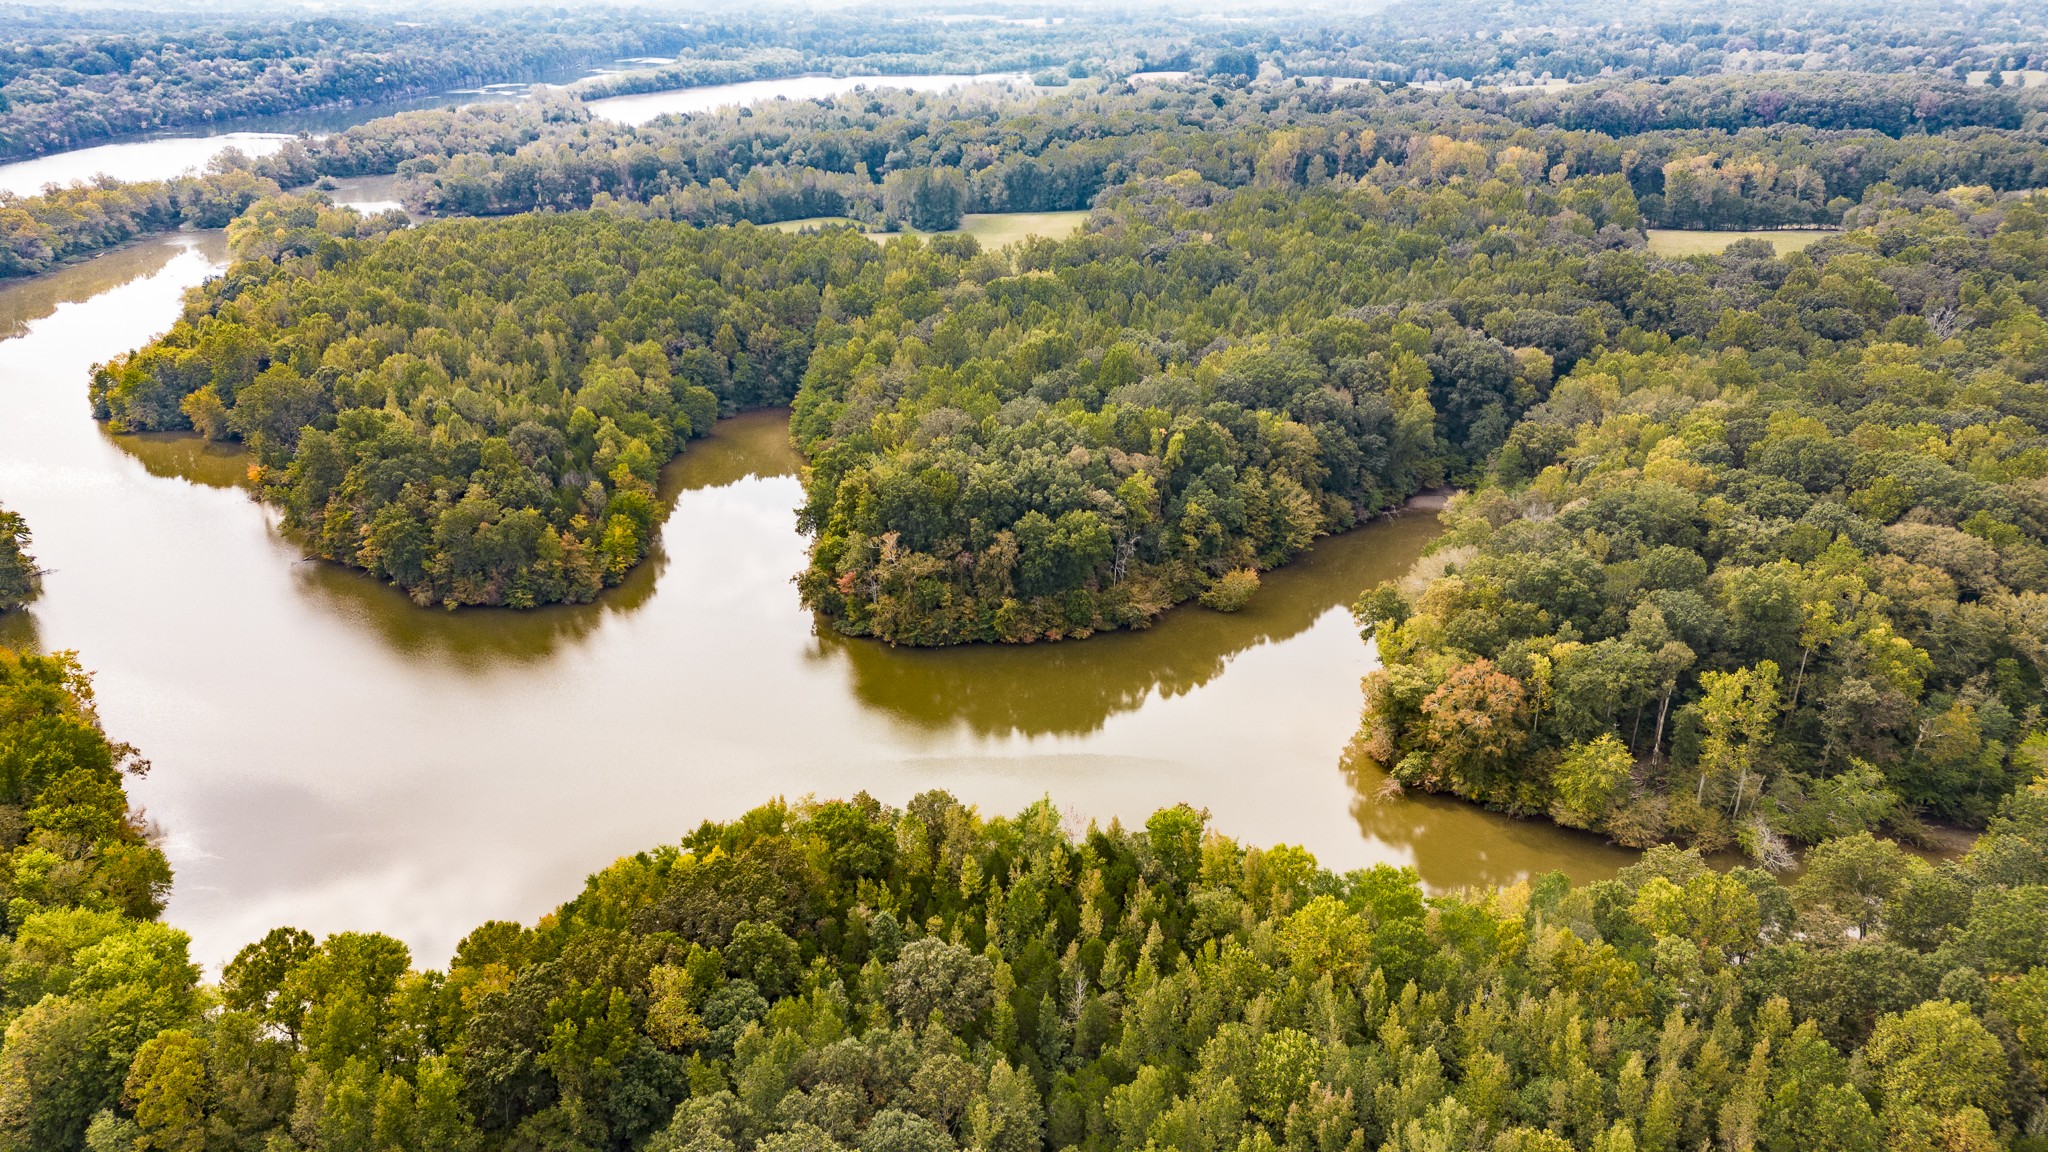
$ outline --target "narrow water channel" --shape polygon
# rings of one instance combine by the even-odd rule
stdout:
[[[185,234],[149,241],[0,291],[0,501],[30,519],[48,590],[30,614],[0,626],[0,642],[74,650],[97,676],[102,717],[115,737],[136,743],[156,767],[133,791],[163,831],[178,878],[167,918],[195,936],[195,958],[215,965],[272,926],[389,931],[435,964],[485,918],[531,919],[574,893],[582,877],[611,860],[776,796],[872,794],[893,805],[935,787],[999,814],[1048,794],[1077,820],[1137,819],[1178,800],[1210,808],[1220,829],[1249,841],[1301,843],[1332,867],[1412,863],[1432,888],[1507,881],[1556,867],[1583,879],[1609,874],[1626,854],[1543,823],[1512,821],[1452,802],[1376,799],[1378,779],[1353,779],[1341,762],[1371,659],[1344,607],[1363,587],[1404,570],[1435,531],[1428,517],[1403,518],[1332,539],[1269,579],[1248,610],[1231,617],[1184,607],[1149,631],[1052,646],[909,651],[821,634],[789,583],[806,551],[791,514],[801,495],[781,413],[755,413],[724,423],[666,471],[672,508],[657,556],[596,605],[531,612],[419,609],[374,580],[304,559],[237,482],[242,461],[187,437],[112,437],[91,420],[85,390],[91,365],[141,343],[174,319],[182,292],[221,267],[219,236]]]

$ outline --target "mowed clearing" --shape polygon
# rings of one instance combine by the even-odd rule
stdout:
[[[1802,249],[1827,236],[1835,234],[1832,229],[1723,231],[1661,229],[1647,229],[1648,247],[1653,254],[1670,257],[1680,257],[1703,254],[1717,254],[1739,240],[1762,239],[1771,243],[1779,255]]]

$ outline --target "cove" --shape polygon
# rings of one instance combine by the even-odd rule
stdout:
[[[364,575],[305,560],[238,483],[245,461],[190,437],[112,437],[91,419],[84,388],[92,364],[140,344],[175,319],[182,292],[222,268],[218,233],[162,236],[0,291],[0,501],[28,517],[47,576],[45,598],[0,629],[0,642],[75,650],[94,673],[107,730],[139,747],[156,767],[130,790],[162,830],[178,879],[166,918],[194,936],[194,958],[216,966],[273,926],[388,931],[439,965],[466,931],[490,917],[532,921],[616,856],[672,841],[704,819],[728,819],[771,797],[872,795],[896,805],[940,787],[993,815],[1049,795],[1076,821],[1136,820],[1179,800],[1211,809],[1217,828],[1250,843],[1301,843],[1331,868],[1413,864],[1431,889],[1508,882],[1556,867],[1583,881],[1611,874],[1630,854],[1542,822],[1510,820],[1454,801],[1379,797],[1381,781],[1348,770],[1342,754],[1358,719],[1360,677],[1374,665],[1345,607],[1363,588],[1405,570],[1436,530],[1429,517],[1412,514],[1333,538],[1268,578],[1249,608],[1236,616],[1179,608],[1150,630],[1051,646],[905,651],[822,632],[789,583],[806,556],[793,514],[801,491],[781,412],[728,419],[664,471],[663,496],[673,503],[655,556],[596,604],[528,612],[422,609]]]

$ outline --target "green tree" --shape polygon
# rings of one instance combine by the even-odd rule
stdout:
[[[1593,741],[1577,745],[1569,750],[1552,778],[1558,799],[1553,809],[1562,823],[1591,828],[1599,828],[1610,807],[1626,793],[1635,765],[1634,758],[1620,739],[1611,733],[1604,733]]]
[[[1963,1004],[1938,999],[1880,1020],[1866,1049],[1866,1059],[1876,1075],[1887,1113],[1923,1108],[1938,1116],[1949,1116],[1971,1107],[1995,1117],[2003,1114],[2007,1068],[2003,1047]]]
[[[29,549],[31,534],[25,520],[18,514],[0,507],[0,614],[17,609],[34,599],[40,591],[40,575]]]

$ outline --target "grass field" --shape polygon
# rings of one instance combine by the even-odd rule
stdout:
[[[1761,239],[1771,242],[1780,255],[1802,249],[1833,232],[1820,230],[1695,231],[1691,230],[1647,229],[1649,248],[1656,255],[1674,257],[1718,253],[1737,241],[1745,239]]]
[[[2023,70],[2002,72],[2005,86],[2014,88],[2027,87],[2048,86],[2048,71],[2029,69]],[[1973,71],[1968,74],[1966,84],[1973,86],[1982,86],[1988,83],[1989,71]]]
[[[1078,231],[1087,215],[1086,211],[1037,213],[970,214],[963,217],[962,226],[948,234],[965,234],[976,237],[986,249],[998,249],[1032,236],[1062,239]],[[798,232],[810,228],[855,224],[851,219],[843,217],[818,217],[774,223],[766,226],[788,232]],[[899,233],[869,232],[868,237],[882,243],[898,235],[925,235],[907,230]]]

